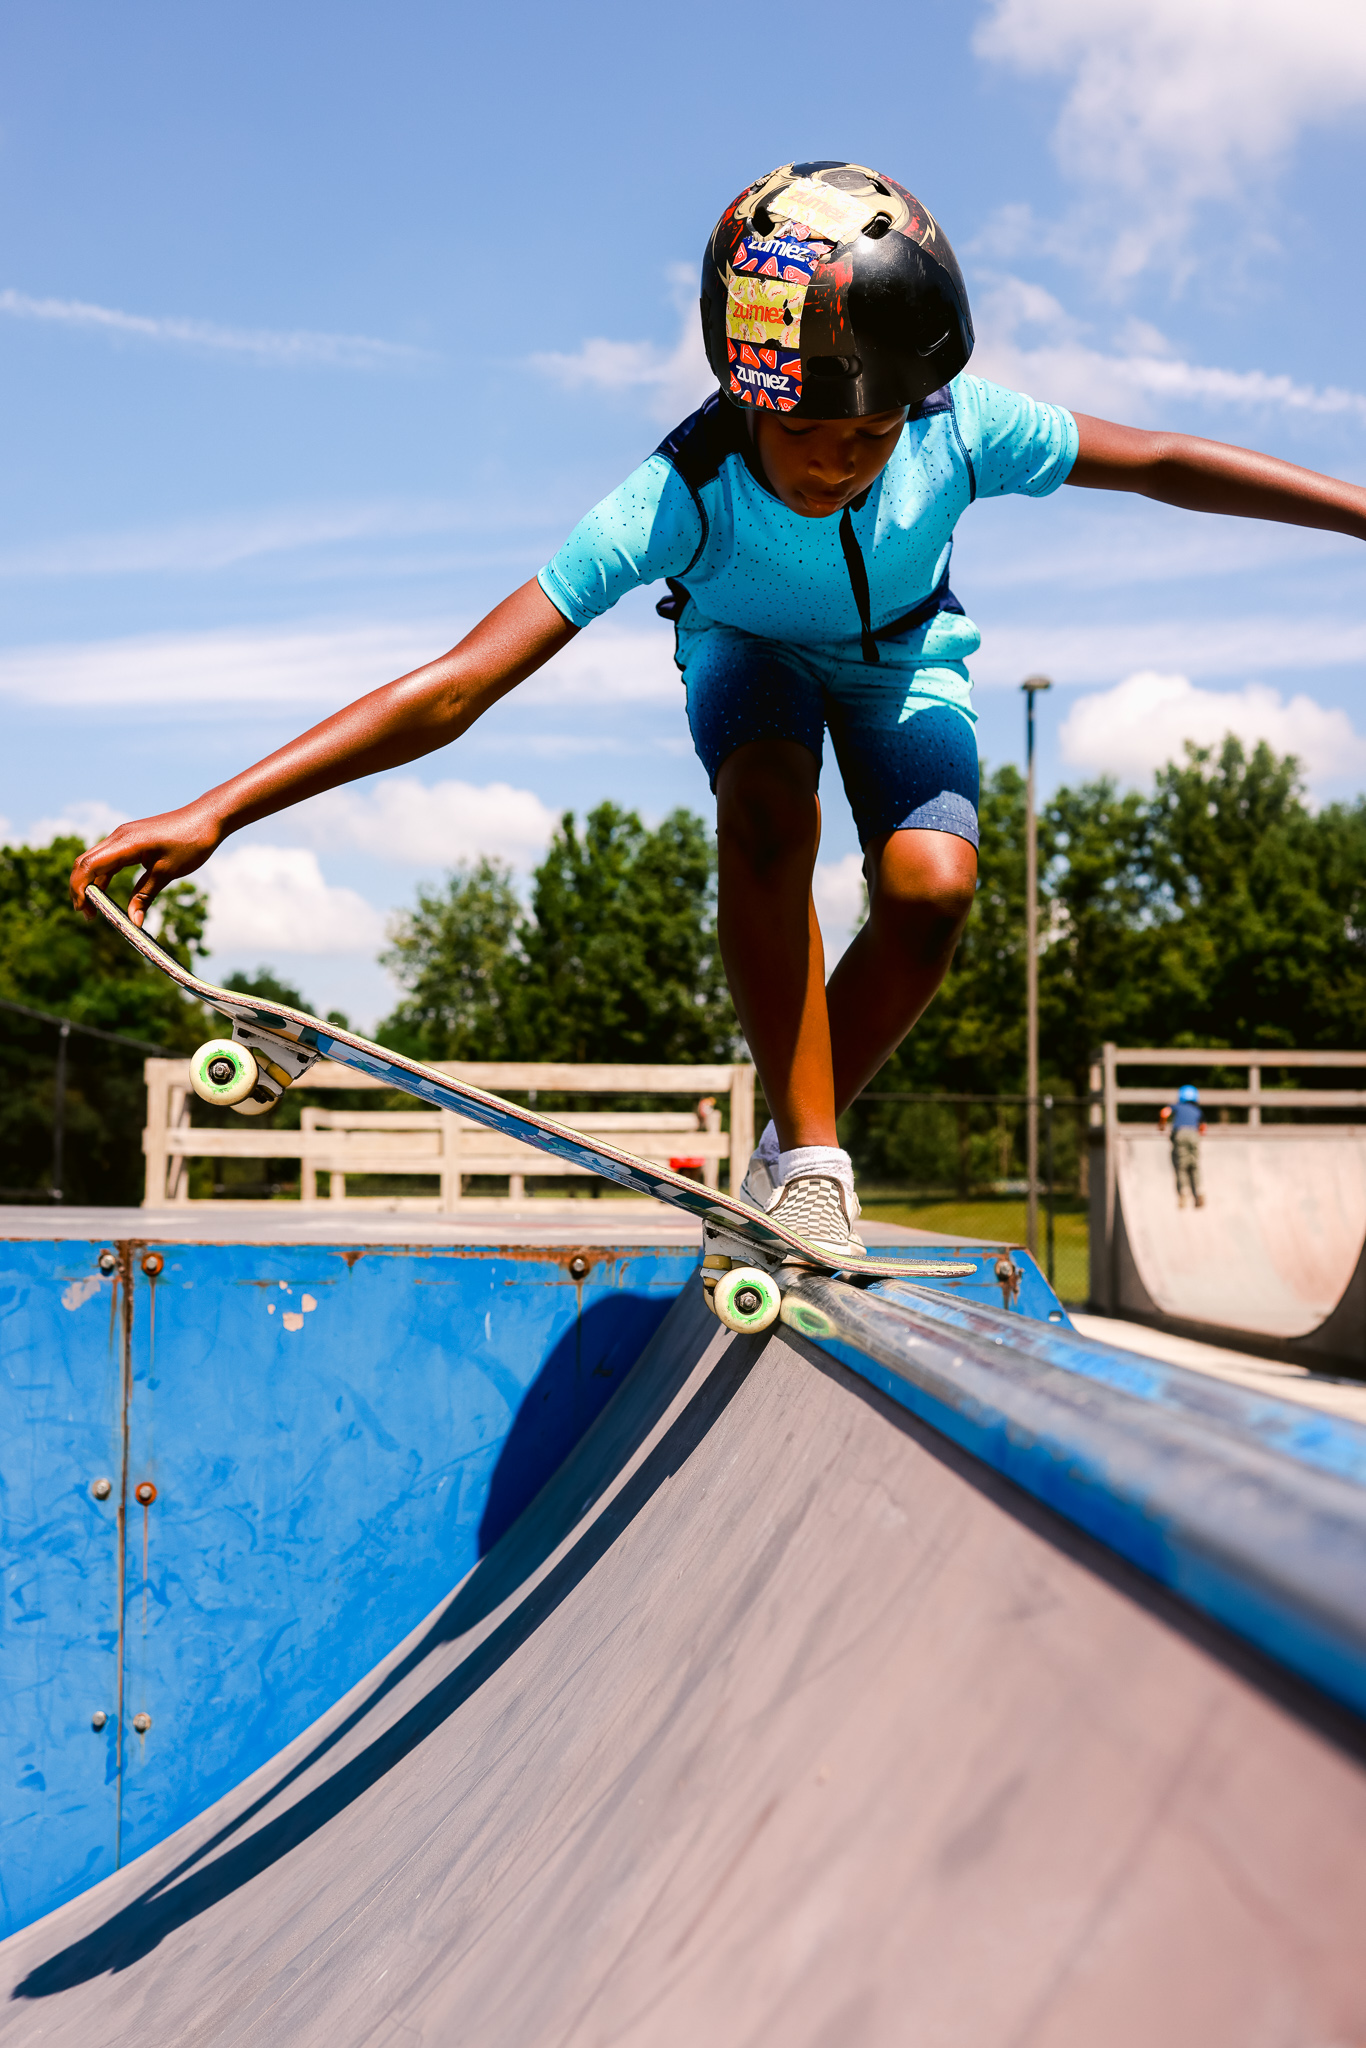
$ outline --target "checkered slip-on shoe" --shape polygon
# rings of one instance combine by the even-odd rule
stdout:
[[[773,1178],[769,1162],[757,1149],[751,1157],[738,1193],[738,1199],[761,1213],[765,1213],[778,1190],[777,1184]]]
[[[852,1228],[859,1215],[859,1200],[834,1176],[815,1174],[794,1176],[775,1192],[767,1205],[766,1213],[834,1258],[864,1255],[866,1247]]]

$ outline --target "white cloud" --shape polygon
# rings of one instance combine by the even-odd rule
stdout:
[[[1055,622],[992,625],[984,634],[983,650],[972,661],[973,680],[981,687],[1014,686],[1027,674],[1042,671],[1064,685],[1116,679],[1140,667],[1210,678],[1338,666],[1366,666],[1366,621],[1289,607],[1282,613],[1211,615],[1189,618],[1153,614],[1101,624]]]
[[[993,278],[978,298],[980,332],[971,367],[974,373],[1077,411],[1142,420],[1152,418],[1163,406],[1188,402],[1324,416],[1345,416],[1366,425],[1366,394],[1341,388],[1311,386],[1286,375],[1259,370],[1240,371],[1191,363],[1178,357],[1157,329],[1131,321],[1115,349],[1096,348],[1084,327],[1047,291],[1015,276]]]
[[[158,573],[206,573],[264,557],[362,540],[395,538],[449,531],[473,523],[473,516],[446,504],[389,504],[288,508],[246,517],[190,521],[175,527],[72,536],[0,554],[0,577],[55,577]]]
[[[112,710],[141,706],[170,711],[202,707],[340,705],[430,658],[451,641],[449,624],[443,629],[363,624],[347,630],[237,630],[132,637],[107,641],[41,645],[0,654],[0,698],[44,704],[52,709],[96,704]]]
[[[252,843],[221,850],[193,879],[208,892],[211,907],[206,940],[212,954],[231,952],[373,953],[385,940],[383,915],[354,890],[327,884],[314,852],[301,848]]]
[[[1132,276],[1159,252],[1175,253],[1195,207],[1204,200],[1239,199],[1287,154],[1305,127],[1327,124],[1366,104],[1366,12],[1357,0],[1303,0],[1292,9],[1279,0],[996,0],[973,38],[977,52],[1029,75],[1061,75],[1070,82],[1054,138],[1061,166],[1087,187],[1089,201],[1108,191],[1113,228],[1107,252],[1112,276]]]
[[[572,354],[541,352],[530,357],[533,366],[568,389],[592,388],[611,391],[638,390],[648,393],[650,416],[672,423],[695,409],[716,385],[706,359],[697,304],[696,271],[689,265],[675,265],[669,270],[674,297],[680,308],[680,328],[675,346],[667,350],[652,342],[611,340],[599,337],[589,338]]]
[[[825,945],[828,969],[840,957],[863,922],[865,907],[862,856],[851,852],[836,861],[818,862],[813,876],[812,891]]]
[[[1129,676],[1109,690],[1085,696],[1073,704],[1060,729],[1062,759],[1070,766],[1128,781],[1144,780],[1167,761],[1182,759],[1185,742],[1217,747],[1230,731],[1250,745],[1264,739],[1278,754],[1298,756],[1310,782],[1337,782],[1366,773],[1366,739],[1356,733],[1345,710],[1326,707],[1301,693],[1286,701],[1277,691],[1255,681],[1231,692],[1200,689],[1186,675],[1145,670]]]
[[[0,313],[24,320],[51,323],[193,350],[233,355],[262,364],[284,367],[325,367],[362,370],[411,366],[431,359],[429,351],[368,337],[298,330],[290,331],[233,328],[198,319],[141,315],[77,300],[37,298],[12,289],[0,290]]]
[[[467,626],[450,618],[422,623],[366,623],[340,628],[266,630],[246,629],[43,645],[0,653],[0,698],[57,708],[97,705],[111,709],[141,706],[166,711],[227,707],[335,708],[432,659],[455,643]],[[606,622],[586,630],[518,691],[518,702],[559,707],[680,700],[680,687],[671,658],[672,637],[664,628],[638,632]]]
[[[79,836],[87,847],[101,839],[125,818],[126,814],[100,798],[68,803],[60,814],[38,819],[29,826],[21,841],[9,841],[36,847],[47,846],[57,837]]]
[[[1099,590],[1251,573],[1295,580],[1308,572],[1347,568],[1355,586],[1361,544],[1350,537],[1254,520],[1212,517],[1178,510],[1133,497],[1072,492],[1066,504],[1067,535],[1062,539],[1052,522],[1004,535],[979,527],[960,528],[953,579],[983,602],[985,592],[1011,589],[1051,592],[1056,610]]]
[[[482,787],[453,779],[427,785],[412,777],[390,777],[364,788],[340,788],[308,801],[289,815],[302,833],[320,846],[352,848],[377,858],[441,867],[487,854],[526,868],[542,853],[557,823],[557,814],[531,792],[499,781]]]
[[[662,626],[641,631],[601,621],[582,632],[547,665],[518,689],[519,702],[567,710],[587,704],[666,703],[682,708],[683,687],[672,657],[673,634]]]

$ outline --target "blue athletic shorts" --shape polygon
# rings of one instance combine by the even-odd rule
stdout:
[[[796,741],[821,762],[827,727],[863,846],[897,829],[941,830],[978,845],[978,758],[966,667],[957,662],[898,664],[896,643],[884,643],[884,661],[875,668],[863,662],[856,643],[852,655],[794,647],[700,618],[690,603],[678,623],[677,661],[685,681],[690,731],[714,792],[722,761],[741,744],[768,739]]]

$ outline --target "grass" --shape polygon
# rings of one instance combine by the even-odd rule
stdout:
[[[901,1196],[860,1191],[864,1216],[869,1219],[933,1232],[947,1240],[957,1237],[977,1237],[1024,1244],[1026,1227],[1026,1206],[1023,1196],[930,1197]],[[1057,1197],[1055,1208],[1055,1288],[1064,1302],[1083,1303],[1089,1294],[1089,1238],[1086,1206],[1078,1197]],[[1040,1267],[1046,1267],[1046,1226],[1042,1201],[1040,1205]]]

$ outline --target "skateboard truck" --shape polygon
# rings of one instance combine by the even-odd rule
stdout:
[[[201,1046],[190,1061],[190,1082],[195,1093],[204,1101],[251,1117],[272,1110],[286,1089],[318,1061],[318,1052],[273,1032],[264,1030],[235,1020],[232,1039],[214,1039]]]
[[[781,1314],[782,1290],[775,1272],[791,1260],[775,1252],[772,1256],[745,1235],[708,1217],[704,1223],[704,1255],[702,1265],[702,1280],[706,1302],[724,1326],[739,1334],[756,1334],[770,1327]]]

